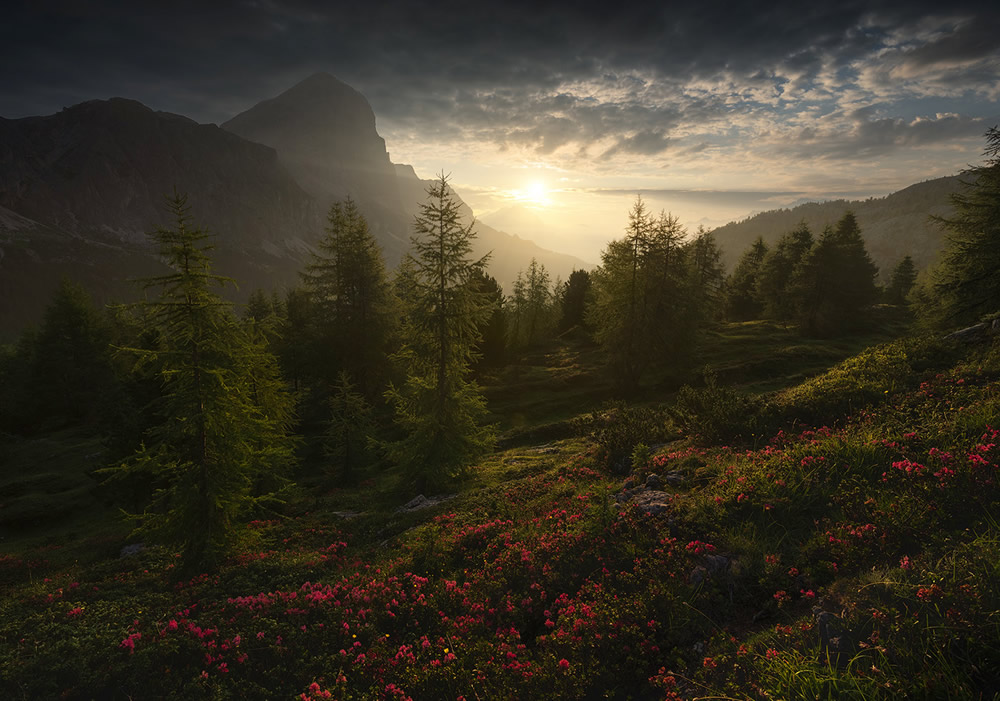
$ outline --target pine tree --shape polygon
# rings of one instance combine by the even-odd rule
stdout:
[[[329,401],[331,417],[325,435],[325,453],[332,463],[337,477],[344,484],[354,484],[358,469],[366,465],[370,458],[371,451],[370,446],[375,429],[372,408],[362,395],[357,392],[346,370],[341,372]]]
[[[700,294],[700,271],[691,262],[691,251],[683,243],[685,232],[677,219],[664,212],[656,220],[648,214],[640,198],[630,212],[625,239],[610,242],[602,256],[602,265],[591,274],[593,282],[593,302],[588,309],[587,319],[594,329],[594,337],[606,350],[612,371],[621,386],[628,391],[635,389],[643,375],[653,363],[673,371],[686,365],[693,349],[695,335],[703,320],[703,300]]]
[[[398,387],[391,385],[385,396],[394,405],[398,424],[407,434],[405,438],[389,447],[390,454],[414,480],[418,490],[442,487],[494,444],[493,430],[481,424],[487,413],[478,385],[468,379],[470,365],[475,358],[475,349],[480,340],[479,329],[492,312],[489,300],[474,284],[475,277],[482,271],[488,258],[472,260],[473,223],[463,227],[458,203],[452,195],[444,174],[428,189],[428,197],[415,221],[416,236],[411,239],[414,255],[404,262],[397,278],[397,288],[406,294],[407,316],[402,330],[403,346],[394,360],[409,373],[404,383]]]
[[[114,381],[111,364],[110,331],[106,320],[96,308],[83,288],[67,279],[62,279],[45,311],[44,317],[34,342],[26,394],[23,398],[21,410],[33,423],[43,420],[49,423],[95,419],[99,413],[102,397],[110,395]]]
[[[886,289],[886,298],[889,303],[894,304],[901,305],[906,303],[907,296],[915,284],[917,276],[916,269],[911,256],[906,255],[894,269],[891,275],[888,287]]]
[[[933,272],[934,302],[923,313],[927,319],[942,324],[968,323],[987,313],[993,312],[1000,308],[1000,129],[993,127],[986,132],[985,164],[967,169],[962,174],[963,190],[952,197],[954,216],[937,219],[948,230],[947,243],[940,263]]]
[[[486,322],[479,325],[479,333],[482,339],[476,348],[480,366],[499,367],[504,365],[506,357],[507,335],[507,321],[505,309],[505,298],[501,287],[494,277],[483,272],[476,272],[473,276],[473,285],[489,301],[492,311]]]
[[[552,328],[554,313],[554,301],[550,276],[544,265],[532,258],[527,269],[519,272],[513,287],[514,293],[510,306],[512,338],[511,346],[530,346],[538,342],[548,335]]]
[[[564,291],[562,297],[561,315],[558,327],[561,332],[576,326],[586,327],[585,316],[586,307],[591,288],[591,281],[590,274],[585,270],[574,270],[570,275],[564,286]]]
[[[758,276],[757,295],[764,308],[764,316],[784,322],[794,320],[796,311],[796,301],[790,292],[789,286],[795,271],[812,248],[814,243],[813,235],[804,221],[796,229],[782,236],[765,257]]]
[[[725,278],[725,269],[721,262],[722,252],[712,232],[699,227],[694,239],[688,244],[691,260],[696,276],[696,284],[707,304],[711,306],[717,303],[721,294]]]
[[[148,318],[160,335],[160,345],[154,349],[129,349],[138,356],[140,364],[154,366],[163,385],[160,412],[165,421],[148,431],[145,444],[132,458],[112,470],[113,477],[126,478],[142,474],[158,486],[147,509],[136,516],[140,532],[181,548],[185,569],[212,567],[224,557],[238,536],[239,521],[250,509],[273,495],[256,493],[255,487],[273,482],[292,462],[292,443],[287,434],[291,404],[277,382],[275,362],[243,332],[225,301],[212,289],[228,282],[211,271],[207,232],[193,226],[185,195],[176,195],[168,201],[175,226],[151,234],[171,272],[145,281],[146,289],[159,289],[159,298],[145,303]]]
[[[758,286],[764,261],[769,249],[762,238],[758,237],[750,247],[746,250],[727,281],[725,292],[724,309],[726,317],[733,321],[744,321],[760,318],[764,310],[764,306],[758,295]]]
[[[795,271],[789,285],[791,296],[795,303],[800,327],[806,334],[824,336],[836,335],[856,326],[864,317],[864,310],[876,300],[878,292],[874,280],[878,270],[868,254],[857,222],[852,212],[847,212],[832,230],[828,227]]]
[[[371,399],[381,391],[386,372],[385,361],[393,323],[391,296],[381,251],[364,218],[353,201],[349,198],[344,202],[334,204],[329,211],[325,237],[316,245],[320,252],[314,255],[303,274],[303,279],[312,299],[315,352],[313,358],[315,374],[329,386],[338,383],[340,370],[347,370],[357,383],[362,394]]]

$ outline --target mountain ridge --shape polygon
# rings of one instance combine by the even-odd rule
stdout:
[[[848,211],[854,211],[869,252],[885,277],[905,255],[910,255],[919,270],[934,263],[943,243],[944,231],[932,218],[951,214],[951,196],[961,190],[961,175],[954,175],[918,182],[883,197],[860,200],[841,199],[803,203],[791,208],[781,208],[758,213],[744,219],[713,229],[713,233],[723,250],[723,263],[731,271],[742,254],[759,235],[770,245],[804,221],[816,237],[826,226],[832,226]]]

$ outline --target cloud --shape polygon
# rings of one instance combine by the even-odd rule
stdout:
[[[992,4],[959,0],[944,7],[926,0],[862,0],[804,5],[800,1],[704,3],[643,2],[625,6],[586,0],[571,4],[516,0],[475,4],[442,0],[432,8],[405,0],[357,3],[347,12],[342,6],[316,0],[232,0],[201,4],[188,0],[159,4],[96,0],[90,3],[22,3],[7,11],[0,29],[0,114],[8,117],[50,112],[85,99],[123,95],[203,121],[221,122],[318,70],[327,70],[366,94],[376,111],[379,129],[395,151],[423,147],[462,155],[483,147],[525,160],[544,158],[564,168],[608,170],[672,154],[671,167],[694,156],[761,172],[806,156],[835,161],[871,158],[909,148],[925,148],[980,135],[1000,93],[999,9]],[[902,105],[905,100],[924,100],[918,107]]]
[[[852,112],[843,123],[824,129],[807,128],[798,133],[793,141],[778,149],[802,158],[853,159],[865,159],[889,154],[898,150],[939,144],[954,140],[980,138],[992,122],[985,118],[974,118],[957,114],[938,114],[906,120],[900,118],[878,117],[875,107],[865,107]]]
[[[601,155],[601,159],[607,160],[620,154],[630,154],[646,156],[651,156],[659,154],[666,150],[670,144],[670,140],[662,130],[645,129],[626,137],[619,138],[612,147],[608,149]]]

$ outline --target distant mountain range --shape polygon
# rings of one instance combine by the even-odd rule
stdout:
[[[943,245],[944,229],[931,219],[932,215],[949,216],[952,211],[950,197],[961,189],[960,176],[951,176],[918,183],[884,197],[853,201],[841,200],[802,204],[793,208],[768,211],[716,228],[713,232],[723,251],[723,261],[730,271],[744,252],[759,235],[770,244],[805,221],[816,237],[828,225],[832,226],[848,211],[853,211],[862,230],[869,253],[885,277],[905,255],[911,255],[919,270],[932,263]]]
[[[313,246],[322,234],[328,205],[349,195],[357,201],[384,250],[387,263],[393,267],[408,249],[413,220],[428,186],[409,166],[393,164],[375,127],[375,116],[365,97],[329,74],[317,74],[219,126],[199,124],[183,116],[152,110],[135,101],[119,98],[82,103],[50,116],[0,120],[0,338],[10,338],[26,324],[37,322],[59,277],[65,274],[86,286],[99,302],[137,297],[138,292],[130,280],[162,269],[146,233],[168,224],[163,197],[176,191],[187,193],[197,223],[216,235],[215,268],[239,281],[241,298],[255,288],[278,289],[294,284]],[[489,270],[506,288],[533,256],[564,280],[574,268],[590,267],[582,260],[542,248],[531,242],[478,223],[477,255],[493,251]],[[462,203],[469,221],[473,213]]]

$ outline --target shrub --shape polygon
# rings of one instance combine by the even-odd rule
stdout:
[[[668,437],[667,416],[662,410],[646,407],[634,407],[620,401],[609,403],[601,412],[595,412],[576,420],[578,434],[592,438],[598,445],[598,458],[608,470],[620,474],[625,474],[632,468],[633,452],[637,445],[644,444],[648,445],[663,441]]]
[[[756,395],[751,395],[732,387],[718,385],[715,373],[706,370],[703,387],[683,386],[680,390],[671,413],[678,426],[684,433],[695,436],[705,443],[726,442],[751,442],[769,430],[771,424],[770,409],[766,402]]]

